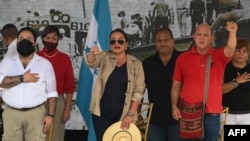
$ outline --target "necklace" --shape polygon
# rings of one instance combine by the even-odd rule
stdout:
[[[43,53],[46,57],[51,58],[57,55],[58,51],[57,50],[54,54],[50,55],[46,54],[43,50]]]

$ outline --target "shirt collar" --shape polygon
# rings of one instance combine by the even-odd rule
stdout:
[[[214,50],[215,49],[211,46],[206,52],[204,55],[212,54]],[[191,52],[195,54],[198,54],[198,52],[195,46],[194,45],[191,49]]]

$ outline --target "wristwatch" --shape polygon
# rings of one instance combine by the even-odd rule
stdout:
[[[133,117],[135,114],[131,112],[128,112],[127,116]]]
[[[232,81],[235,89],[238,85],[239,87],[239,83],[237,83],[236,79],[233,79]]]
[[[23,75],[19,75],[19,78],[21,82],[25,81],[23,80],[23,78],[24,80]]]

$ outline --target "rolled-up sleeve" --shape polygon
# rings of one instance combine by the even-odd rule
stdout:
[[[47,74],[49,74],[45,76],[47,76],[46,85],[47,96],[48,98],[53,97],[58,97],[58,93],[56,87],[56,79],[55,75],[54,70],[51,64],[49,64],[47,68]]]
[[[132,96],[132,100],[135,101],[141,102],[142,99],[144,94],[146,85],[145,84],[145,78],[143,68],[141,63],[139,62],[135,65],[137,72],[136,70],[135,77],[135,81],[134,79],[135,83],[134,90]]]
[[[0,83],[2,83],[3,79],[7,76],[7,72],[6,72],[8,69],[9,65],[7,65],[11,62],[8,62],[8,59],[3,59],[1,63],[0,64]]]

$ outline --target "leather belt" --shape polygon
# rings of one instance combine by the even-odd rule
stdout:
[[[221,114],[217,113],[205,113],[205,115],[213,116],[217,116]]]
[[[9,108],[20,111],[26,111],[34,109],[39,107],[45,104],[43,103],[41,104],[40,104],[34,107],[26,108],[22,108],[20,109],[12,107],[8,105]]]

